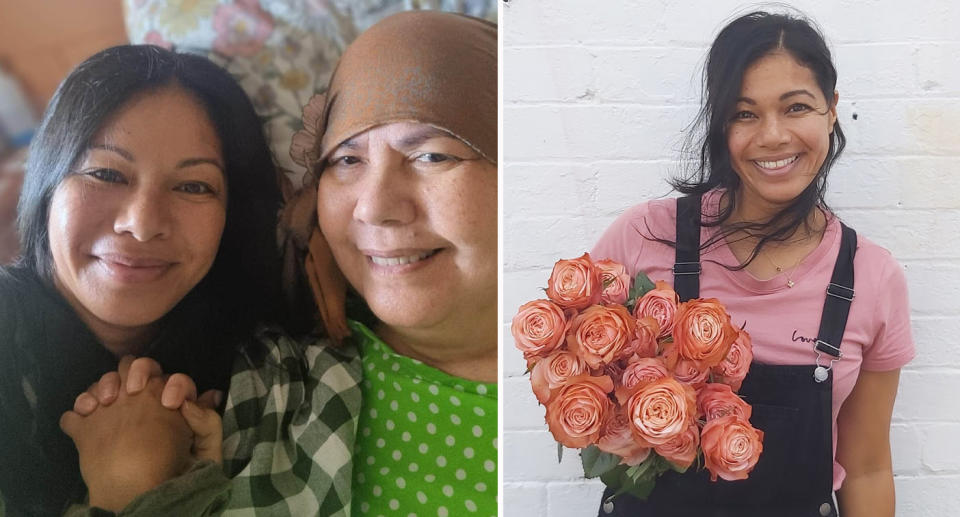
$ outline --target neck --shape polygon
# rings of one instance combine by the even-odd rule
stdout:
[[[87,327],[104,347],[119,359],[125,355],[142,355],[151,339],[155,337],[157,330],[156,325],[124,326],[110,323],[99,318],[85,307],[66,289],[62,288],[59,282],[55,280],[54,284],[59,292],[71,307],[76,315]]]
[[[399,354],[416,359],[451,375],[475,381],[486,382],[497,382],[497,342],[496,307],[486,315],[475,313],[464,318],[459,323],[445,323],[427,328],[400,327],[381,324],[376,330],[378,335]]]
[[[734,224],[743,223],[769,225],[775,216],[786,207],[780,205],[749,203],[743,203],[744,197],[741,192],[740,201],[734,209],[726,224]],[[784,240],[767,244],[774,246],[788,246],[806,243],[812,240],[819,241],[826,226],[826,216],[820,208],[815,206],[810,210],[805,219],[805,224],[801,224]],[[728,242],[737,242],[752,248],[758,244],[761,238],[752,231],[740,231],[727,237]],[[720,200],[721,208],[727,208],[729,201],[725,193]],[[774,231],[778,228],[770,227],[767,231]]]

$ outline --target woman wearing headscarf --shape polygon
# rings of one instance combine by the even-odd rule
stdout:
[[[332,405],[323,397],[327,372],[316,378],[311,370],[295,387],[303,401],[258,427],[230,426],[241,417],[252,424],[270,399],[268,386],[262,398],[246,397],[240,404],[228,399],[224,423],[224,459],[229,463],[239,448],[253,453],[232,485],[229,508],[254,508],[273,515],[346,515],[351,505],[357,515],[496,515],[497,231],[496,26],[465,16],[432,12],[408,12],[389,17],[360,36],[344,53],[325,96],[314,98],[304,111],[304,130],[295,138],[291,154],[316,177],[316,206],[311,191],[289,206],[284,217],[294,242],[308,242],[307,275],[329,335],[344,342],[343,353],[359,355],[363,372],[361,408],[349,422],[329,422],[325,415]],[[318,487],[288,474],[328,470],[328,454],[352,451],[352,495],[345,501],[341,464],[334,484]],[[309,454],[285,454],[282,461],[273,461],[276,450],[305,449]],[[355,433],[337,433],[340,442],[334,446],[328,426],[343,430],[345,425]],[[260,503],[263,493],[282,494],[268,506]],[[320,226],[312,224],[314,205]]]

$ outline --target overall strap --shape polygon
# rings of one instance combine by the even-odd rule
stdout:
[[[834,268],[831,280],[826,289],[826,297],[816,344],[816,350],[838,359],[842,357],[840,346],[854,294],[854,260],[857,244],[857,236],[854,230],[841,223],[842,231],[840,250]]]
[[[701,195],[683,196],[677,199],[676,232],[675,263],[673,267],[674,279],[674,290],[679,296],[680,301],[685,301],[699,297],[699,276],[701,271],[700,254]]]

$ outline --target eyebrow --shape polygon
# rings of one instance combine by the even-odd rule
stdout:
[[[175,167],[181,169],[204,164],[209,164],[224,172],[224,167],[219,160],[212,158],[205,158],[200,157],[196,158],[190,158],[182,160]],[[130,152],[122,148],[108,144],[97,144],[90,146],[90,149],[97,149],[115,153],[132,163],[137,162]]]
[[[428,126],[419,129],[399,141],[397,146],[401,149],[409,149],[414,148],[431,139],[440,137],[447,138],[454,138],[450,133],[432,126]],[[361,136],[360,134],[342,141],[333,151],[343,148],[354,150],[361,146],[355,140]]]
[[[780,96],[779,99],[781,101],[785,100],[790,97],[798,95],[804,95],[808,96],[816,101],[816,96],[809,91],[805,89],[799,89],[797,90],[793,90],[785,93]],[[736,102],[741,102],[752,105],[754,105],[757,103],[753,99],[746,97],[738,97]]]

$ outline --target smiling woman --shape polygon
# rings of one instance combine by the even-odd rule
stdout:
[[[168,371],[188,373],[202,389],[226,389],[233,353],[254,338],[254,324],[273,320],[279,309],[279,268],[274,221],[281,198],[258,119],[242,90],[230,76],[205,59],[147,46],[125,46],[108,49],[84,61],[60,84],[31,147],[19,208],[22,256],[16,266],[0,269],[0,453],[0,488],[8,515],[61,515],[68,503],[83,500],[88,488],[91,501],[100,502],[103,486],[83,484],[76,448],[58,426],[61,414],[71,408],[77,394],[118,366],[120,355],[131,353],[152,357]],[[169,411],[150,421],[154,428],[168,431],[150,445],[156,450],[190,456],[190,429],[199,413]],[[124,477],[124,489],[146,489],[161,481],[147,476]],[[170,464],[172,473],[184,471],[185,465]],[[211,410],[200,410],[199,414],[217,419]]]

